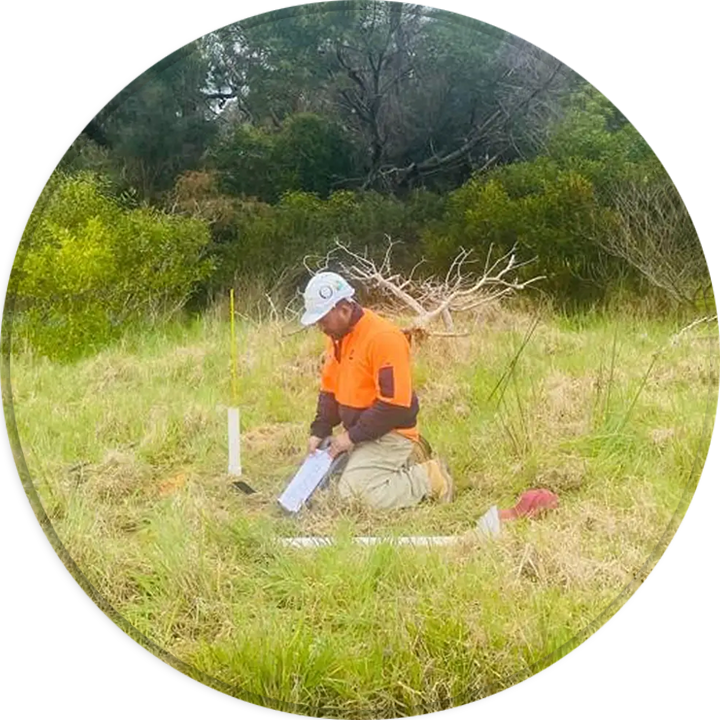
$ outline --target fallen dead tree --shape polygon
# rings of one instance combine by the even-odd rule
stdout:
[[[405,276],[392,268],[392,251],[397,244],[388,237],[388,246],[381,261],[376,261],[366,252],[356,252],[340,241],[335,241],[335,246],[321,261],[316,269],[309,271],[316,272],[332,268],[352,282],[359,282],[368,291],[375,293],[402,311],[411,311],[415,319],[403,330],[409,337],[420,338],[430,335],[458,336],[464,334],[457,331],[454,317],[499,300],[542,280],[544,276],[537,276],[521,281],[519,271],[533,260],[518,262],[515,248],[493,260],[493,247],[491,246],[483,263],[473,255],[473,251],[461,248],[444,277],[431,276],[424,278],[417,277],[422,260]],[[443,331],[433,329],[437,322],[442,322]]]

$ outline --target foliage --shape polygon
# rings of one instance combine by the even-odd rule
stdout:
[[[573,170],[562,170],[554,161],[539,159],[532,163],[515,164],[498,169],[482,177],[476,177],[450,195],[445,216],[423,235],[423,244],[432,266],[440,271],[449,267],[459,248],[472,249],[483,259],[494,248],[501,253],[508,252],[516,245],[521,259],[537,258],[525,271],[530,275],[542,274],[546,277],[543,286],[560,298],[577,298],[587,291],[581,284],[590,278],[599,262],[601,251],[594,242],[590,230],[596,226],[601,209],[596,203],[592,183]]]
[[[172,190],[167,197],[166,208],[169,213],[194,216],[206,222],[211,226],[214,236],[222,235],[223,232],[232,226],[239,202],[237,198],[220,192],[217,174],[209,171],[188,171],[178,178]]]
[[[504,253],[517,244],[523,258],[537,258],[526,272],[546,275],[545,288],[563,302],[574,302],[601,297],[621,281],[637,288],[645,279],[657,285],[657,279],[692,275],[695,290],[708,282],[702,251],[685,208],[656,156],[626,119],[598,92],[588,87],[569,99],[563,118],[555,124],[547,142],[546,153],[531,160],[506,164],[480,174],[449,194],[445,216],[423,233],[423,246],[438,273],[448,268],[460,247],[473,248],[482,257],[493,247]],[[676,298],[693,294],[687,286],[681,294],[669,278],[658,286],[669,288]],[[651,198],[650,211],[637,198]],[[672,228],[666,220],[673,217]]]
[[[13,323],[13,336],[25,339],[38,353],[56,358],[68,359],[98,349],[130,325],[166,319],[182,307],[198,283],[209,275],[212,265],[202,255],[209,242],[208,226],[198,220],[172,216],[144,206],[127,211],[109,195],[107,185],[94,176],[83,174],[72,176],[56,174],[46,188],[32,215],[18,253],[14,269],[17,285]]]
[[[675,186],[669,181],[663,182],[624,183],[616,189],[613,205],[612,224],[608,231],[600,234],[600,243],[609,253],[626,261],[654,286],[663,290],[674,301],[693,305],[708,302],[712,293],[712,286],[703,250],[691,219]]]
[[[356,246],[384,251],[387,235],[402,243],[406,251],[406,264],[415,261],[421,229],[429,219],[438,217],[442,207],[442,199],[427,192],[416,192],[404,201],[371,192],[336,191],[325,200],[313,194],[301,192],[286,193],[276,205],[247,202],[242,204],[235,222],[236,234],[232,242],[215,246],[218,270],[214,277],[216,285],[225,286],[239,275],[278,279],[284,269],[292,271],[296,278],[304,274],[303,258],[323,256],[332,246],[336,238]]]
[[[201,263],[177,292],[176,306],[191,294],[195,309],[233,284],[278,289],[289,295],[305,281],[305,256],[323,256],[336,240],[372,255],[385,250],[387,236],[400,243],[394,256],[401,272],[428,257],[428,271],[444,274],[461,248],[472,249],[478,258],[518,246],[521,260],[536,259],[525,271],[546,276],[543,289],[565,304],[601,298],[622,284],[635,291],[653,283],[686,300],[709,285],[702,252],[686,212],[657,158],[632,126],[607,99],[537,48],[494,28],[421,6],[366,1],[305,6],[230,25],[176,52],[139,77],[93,119],[62,161],[66,182],[85,167],[104,176],[103,185],[96,184],[98,208],[85,201],[62,208],[63,221],[41,223],[43,241],[28,259],[29,274],[37,280],[22,308],[29,327],[59,328],[82,305],[87,320],[65,336],[79,346],[95,334],[99,344],[131,316],[141,316],[137,301],[114,301],[91,312],[85,298],[99,288],[122,297],[130,273],[138,289],[142,275],[122,254],[128,254],[144,267],[152,267],[170,235],[173,214],[192,219],[200,230],[176,254],[212,259],[213,272]],[[69,263],[64,254],[82,257],[81,268],[68,271],[65,288],[53,274],[54,262]],[[38,305],[46,281],[66,301]],[[157,283],[174,284],[160,273],[145,273],[150,294],[157,299]],[[162,226],[148,251],[124,236],[149,237]],[[689,278],[681,289],[666,278]],[[165,208],[154,215],[142,202]],[[146,302],[143,313],[162,316]],[[88,183],[87,175],[71,182]]]
[[[611,203],[618,186],[623,183],[667,183],[667,176],[660,162],[640,134],[606,98],[591,86],[586,85],[567,99],[563,118],[552,128],[545,152],[564,167],[575,169],[591,181],[603,204]]]
[[[57,171],[67,175],[74,175],[82,173],[89,173],[103,178],[107,188],[117,195],[123,193],[136,198],[138,193],[131,180],[125,173],[121,162],[106,144],[100,144],[83,133],[77,137],[71,146],[66,152],[58,165]]]
[[[406,187],[443,188],[460,184],[483,159],[496,154],[509,162],[529,147],[527,132],[533,124],[545,125],[557,98],[576,83],[572,73],[544,53],[491,26],[419,5],[360,0],[353,2],[320,3],[280,11],[230,25],[202,38],[201,45],[210,59],[212,96],[219,98],[230,121],[277,127],[294,113],[311,112],[333,119],[346,129],[358,151],[353,172],[345,176],[346,186],[396,191]]]
[[[326,197],[336,185],[348,177],[352,171],[353,146],[337,124],[320,116],[308,113],[288,116],[279,131],[256,128],[248,124],[238,125],[230,135],[221,139],[210,155],[212,164],[218,170],[223,190],[234,195],[252,197],[265,202],[275,202],[286,192],[302,191]]]

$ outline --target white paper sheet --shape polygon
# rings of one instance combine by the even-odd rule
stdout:
[[[311,496],[331,466],[332,459],[326,450],[316,450],[312,455],[308,456],[282,494],[278,501],[283,508],[292,513],[298,512]]]

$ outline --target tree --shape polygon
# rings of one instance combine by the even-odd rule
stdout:
[[[489,135],[489,142],[494,146],[496,154],[509,160],[531,160],[540,153],[545,152],[547,139],[562,116],[565,102],[582,85],[582,80],[569,68],[539,48],[517,37],[511,37],[500,49],[498,62],[504,70],[494,94],[503,119]]]
[[[87,173],[71,176],[55,173],[45,188],[28,224],[14,264],[12,282],[16,289],[12,317],[14,337],[24,338],[36,351],[52,358],[70,359],[99,348],[131,326],[166,320],[183,308],[199,284],[209,276],[213,264],[204,255],[210,240],[207,224],[197,219],[169,215],[147,207],[128,210],[114,199],[103,181]]]
[[[203,89],[209,67],[194,43],[173,53],[141,75],[120,93],[88,124],[60,167],[65,170],[94,169],[92,156],[98,154],[97,147],[104,148],[106,162],[112,166],[116,175],[139,192],[142,199],[154,199],[170,188],[179,174],[198,167],[206,147],[215,130],[214,117]]]
[[[581,300],[602,292],[606,279],[597,277],[600,260],[605,254],[594,241],[593,232],[606,210],[598,205],[591,181],[574,170],[566,170],[550,159],[541,157],[531,162],[520,162],[496,168],[488,173],[476,175],[461,187],[449,194],[445,215],[441,221],[430,225],[423,235],[423,250],[434,273],[446,273],[461,247],[485,256],[493,247],[504,254],[516,246],[521,256],[537,258],[532,270],[546,277],[542,287],[562,300]],[[525,279],[521,270],[520,279]]]
[[[668,178],[661,182],[635,182],[616,185],[614,189],[614,212],[612,224],[598,235],[599,244],[611,254],[625,260],[653,285],[665,291],[677,302],[692,305],[711,294],[712,286],[705,258],[691,219],[674,184]]]
[[[332,121],[311,113],[300,113],[286,117],[278,131],[254,127],[248,124],[238,125],[231,134],[226,134],[210,152],[210,162],[219,172],[223,189],[234,194],[257,198],[267,202],[276,202],[285,192],[304,191],[325,197],[352,172],[355,149],[340,126]]]
[[[322,3],[269,14],[258,20],[228,26],[204,39],[204,49],[212,64],[213,91],[208,95],[256,127],[280,127],[288,116],[304,110],[332,118],[353,134],[355,145],[362,150],[352,177],[346,178],[345,186],[396,192],[415,186],[436,187],[458,186],[472,171],[496,161],[508,162],[533,148],[529,138],[550,117],[548,100],[566,91],[576,79],[567,68],[535,48],[495,28],[417,5],[362,0],[357,2]]]
[[[544,154],[549,155],[563,168],[576,170],[590,179],[603,204],[612,204],[619,182],[663,182],[666,177],[664,169],[652,150],[630,122],[600,93],[587,83],[582,83],[573,94],[565,98],[560,119],[550,125],[543,149]]]

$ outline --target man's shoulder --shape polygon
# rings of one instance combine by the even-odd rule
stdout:
[[[386,340],[391,342],[401,340],[407,343],[407,339],[401,329],[393,322],[375,312],[366,309],[364,317],[367,318],[365,325],[363,334],[366,342],[371,343],[377,340],[381,342]]]
[[[398,326],[392,321],[371,310],[364,308],[364,317],[367,319],[365,324],[368,333],[376,334],[377,333],[389,332],[402,334],[402,332]]]

